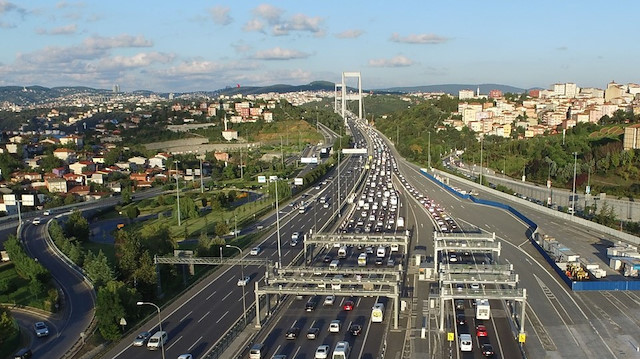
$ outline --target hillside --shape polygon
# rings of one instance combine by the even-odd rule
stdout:
[[[393,92],[403,92],[407,93],[416,92],[442,92],[457,96],[459,91],[462,90],[469,89],[475,92],[479,86],[481,94],[488,94],[490,90],[496,89],[501,91],[504,93],[522,93],[526,91],[526,89],[524,89],[507,85],[495,84],[441,84],[439,85],[413,86],[414,87],[397,87],[382,89],[383,90]]]

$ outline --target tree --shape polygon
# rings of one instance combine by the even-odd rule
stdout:
[[[131,280],[138,266],[138,262],[142,249],[142,244],[139,238],[135,232],[125,231],[119,231],[116,236],[115,247],[116,253],[116,257],[118,261],[118,267],[123,276],[128,280]]]
[[[222,222],[217,222],[215,228],[215,234],[218,236],[223,236],[228,234],[229,232],[229,228],[225,223],[221,221]]]
[[[5,340],[12,337],[17,333],[18,333],[19,329],[15,324],[12,316],[8,309],[3,306],[0,306],[0,343],[4,343]]]
[[[7,240],[4,243],[4,247],[12,261],[17,272],[20,277],[34,281],[46,282],[49,278],[49,273],[47,269],[38,262],[26,254],[20,243],[14,235],[9,235]]]
[[[198,218],[198,211],[196,207],[195,203],[192,198],[188,197],[180,198],[180,209],[181,219]],[[177,217],[177,207],[174,213],[176,213],[176,219]]]
[[[83,217],[81,212],[77,210],[74,210],[67,220],[65,224],[65,233],[67,237],[75,237],[78,241],[84,242],[89,239],[90,231],[88,221]]]
[[[125,213],[129,219],[133,219],[138,217],[140,213],[139,207],[131,205],[133,206],[128,206],[125,211]]]
[[[123,205],[127,205],[127,204],[131,203],[131,190],[130,186],[123,186],[121,193],[121,196]]]
[[[98,289],[96,308],[96,316],[100,333],[105,340],[115,340],[119,339],[121,335],[119,325],[120,318],[125,317],[125,311],[120,294],[120,288],[124,286],[124,283],[115,281],[109,281],[105,286]]]
[[[89,251],[85,258],[84,265],[84,269],[88,276],[93,282],[96,287],[99,287],[112,280],[115,278],[114,272],[112,268],[102,250],[100,250],[98,255],[94,255],[92,251]]]

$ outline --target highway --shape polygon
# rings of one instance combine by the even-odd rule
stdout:
[[[398,160],[401,171],[407,180],[422,192],[435,199],[461,223],[470,226],[476,226],[485,232],[495,232],[498,239],[503,242],[503,251],[500,257],[500,262],[513,264],[520,277],[520,286],[527,289],[527,315],[525,323],[527,338],[525,349],[528,357],[544,357],[552,354],[561,357],[584,357],[625,358],[632,354],[631,349],[640,341],[637,318],[624,317],[628,310],[638,310],[640,305],[635,294],[620,292],[573,293],[552,273],[541,255],[529,244],[526,234],[527,226],[507,212],[490,207],[476,205],[469,201],[459,199],[426,179],[419,171],[418,166]],[[556,218],[510,202],[542,227],[544,232],[559,238],[573,238],[582,241],[596,241],[603,235],[595,233],[588,233]],[[481,191],[479,197],[504,202],[502,198],[491,196],[490,191]],[[625,304],[612,306],[612,302]],[[494,315],[502,313],[493,309]]]
[[[208,352],[217,341],[242,315],[242,288],[236,285],[241,273],[240,266],[224,266],[190,290],[187,294],[164,309],[161,314],[163,319],[163,330],[168,331],[169,339],[166,348],[166,353],[169,358],[185,353],[190,353],[199,358]],[[288,206],[282,208],[281,224],[282,264],[287,265],[301,249],[302,245],[290,246],[290,240],[293,232],[307,233],[316,223],[323,224],[328,220],[333,209],[314,206],[303,214],[298,212],[298,207]],[[130,346],[137,332],[120,342],[105,355],[109,358],[156,358],[158,354],[142,348]],[[276,228],[272,225],[275,220],[275,214],[260,223],[268,227],[268,235],[259,245],[263,250],[256,258],[268,258],[274,261],[278,261]],[[308,190],[302,200],[307,201],[311,198],[326,194],[337,195],[337,181],[330,179],[333,175],[333,171],[326,178],[327,183]],[[248,266],[244,268],[245,275],[249,275],[251,280],[245,289],[245,298],[248,305],[253,302],[255,296],[252,289],[255,281],[260,281],[264,274],[264,268]],[[341,186],[342,198],[348,193],[349,187],[354,181],[356,172],[344,176]],[[157,329],[157,316],[153,316],[143,329],[154,333]],[[346,159],[342,167],[351,167],[356,158]],[[249,256],[246,249],[245,256]]]

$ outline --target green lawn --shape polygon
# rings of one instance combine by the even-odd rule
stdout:
[[[0,293],[0,302],[9,303],[28,306],[32,306],[37,308],[44,309],[44,299],[46,299],[46,294],[37,297],[32,294],[29,288],[29,281],[20,277],[17,273],[12,263],[7,263],[0,266],[0,281],[7,280],[11,280],[14,284],[14,290],[4,293]],[[48,282],[45,292],[54,287]]]

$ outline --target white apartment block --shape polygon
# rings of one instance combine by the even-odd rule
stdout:
[[[464,90],[460,90],[459,93],[459,98],[460,100],[469,99],[473,99],[474,97],[474,91],[472,90],[466,89]]]
[[[557,83],[553,85],[553,95],[556,96],[565,96],[566,92],[565,84]]]

